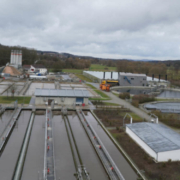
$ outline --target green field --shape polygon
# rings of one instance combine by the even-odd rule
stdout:
[[[82,74],[76,74],[76,76],[80,79],[84,81],[91,82],[92,82],[92,80]]]
[[[120,106],[120,105],[115,103],[103,102],[104,105],[109,106]]]
[[[116,67],[108,67],[103,65],[97,64],[91,64],[90,68],[87,70],[92,71],[116,71]],[[78,74],[82,74],[83,73],[83,69],[63,69],[62,72],[71,73]]]
[[[86,83],[86,85],[90,87],[90,88],[94,90],[94,89],[98,89],[97,88],[90,84]]]
[[[90,68],[88,69],[91,71],[116,71],[116,67],[110,67],[98,64],[91,64]]]
[[[88,86],[92,89],[98,94],[102,97],[100,98],[88,98],[91,100],[110,100],[109,96],[105,94],[105,93],[100,90],[99,90],[95,87],[92,85],[87,83],[86,85]]]
[[[83,72],[83,70],[81,69],[63,69],[62,72],[71,73],[78,74],[82,74]]]
[[[12,103],[17,100],[18,100],[18,104],[23,104],[21,103],[28,104],[29,104],[31,97],[11,97],[1,96],[0,99],[0,103],[4,104],[8,104]]]
[[[109,96],[105,94],[105,93],[100,90],[97,89],[96,91],[95,89],[93,90],[103,98],[109,98]]]

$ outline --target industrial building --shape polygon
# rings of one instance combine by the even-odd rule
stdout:
[[[144,74],[139,74],[127,73],[122,72],[118,73],[118,78],[120,87],[121,86],[147,86],[148,84],[147,80],[147,76]]]
[[[180,134],[177,133],[166,126],[161,124],[142,122],[144,123],[139,123],[127,124],[126,127],[126,133],[140,146],[152,157],[153,157],[156,162],[164,162],[169,160],[174,161],[179,161],[180,159]]]
[[[47,74],[47,69],[44,65],[40,64],[35,64],[33,65],[23,65],[23,69],[29,73],[36,73]]]
[[[11,53],[10,61],[10,65],[11,65],[17,68],[22,67],[22,51],[20,50],[12,50]]]
[[[144,86],[147,82],[147,84],[156,85],[162,85],[166,86],[169,82],[165,80],[147,76],[145,75],[146,76],[146,80],[143,80],[144,77],[145,79],[144,74],[138,74],[129,73],[119,72],[121,73],[115,72],[109,72],[91,71],[83,71],[83,75],[89,78],[94,82],[102,83],[100,82],[103,80],[111,80],[109,79],[118,80],[119,78],[119,74],[123,75],[120,77],[124,78],[124,76],[128,77],[124,79],[122,79],[121,86],[143,86],[144,83]],[[136,76],[134,80],[129,79],[130,78],[134,78],[134,76]],[[132,84],[130,84],[127,80],[128,78],[130,81]],[[139,84],[136,84],[136,80],[137,82]],[[140,82],[141,80],[142,78],[142,82]]]
[[[81,105],[83,104],[88,105],[89,92],[87,90],[69,89],[36,89],[35,92],[35,104],[38,105],[46,104],[50,105],[53,100],[54,100],[54,103],[58,105]]]

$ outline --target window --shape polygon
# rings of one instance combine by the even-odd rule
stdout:
[[[134,78],[131,78],[131,80],[134,80]]]

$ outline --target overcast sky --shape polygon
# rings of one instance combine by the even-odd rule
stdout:
[[[46,51],[66,52],[81,55],[88,55],[97,57],[112,58],[150,59],[157,59],[161,60],[172,59],[180,59],[180,0],[13,0],[0,0],[0,43],[4,45],[19,45]]]

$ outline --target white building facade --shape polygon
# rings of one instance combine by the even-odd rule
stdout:
[[[36,96],[35,103],[37,105],[41,105],[46,104],[51,105],[49,104],[53,101],[58,105],[80,105],[85,104],[83,105],[88,105],[89,92],[86,90],[80,90],[74,89],[76,90],[70,89],[36,89],[35,92],[35,98]]]
[[[180,135],[164,125],[152,123],[133,123],[135,124],[130,124],[126,125],[126,133],[142,148],[146,151],[146,153],[150,155],[155,161],[160,162],[165,162],[170,160],[173,161],[179,161],[180,159]]]

